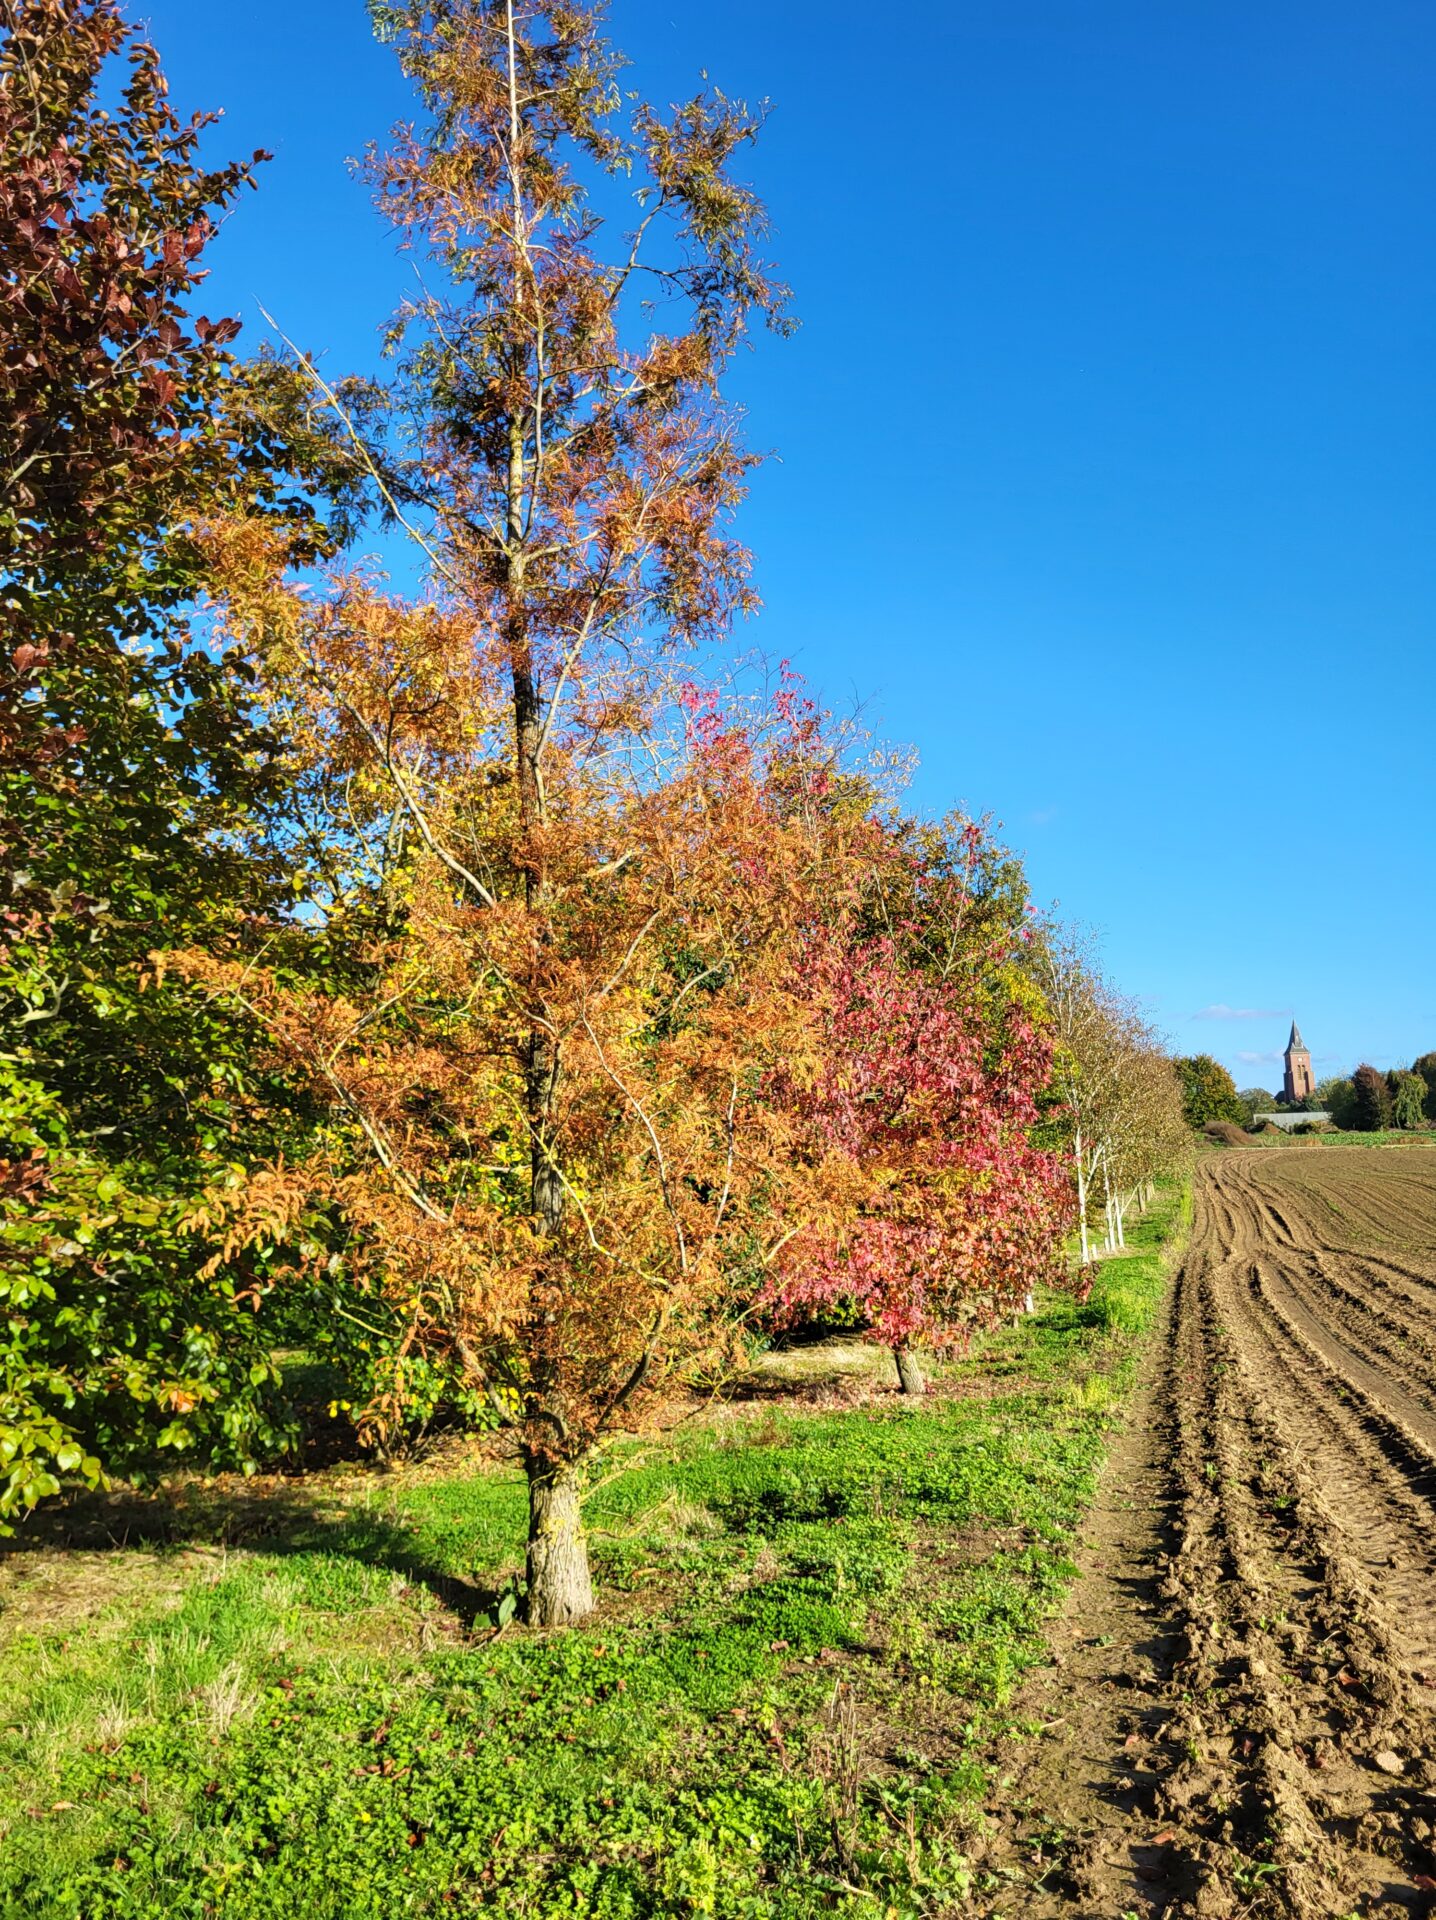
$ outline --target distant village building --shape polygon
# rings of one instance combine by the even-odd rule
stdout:
[[[1284,1056],[1284,1096],[1288,1102],[1295,1103],[1306,1099],[1312,1094],[1315,1085],[1311,1067],[1311,1057],[1294,1020]]]
[[[1303,1109],[1300,1104],[1314,1093],[1314,1083],[1310,1054],[1294,1020],[1284,1056],[1284,1098],[1288,1105],[1284,1110],[1253,1116],[1258,1125],[1273,1125],[1286,1132],[1300,1127],[1315,1126],[1332,1118],[1328,1112]]]

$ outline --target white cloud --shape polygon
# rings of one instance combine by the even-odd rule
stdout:
[[[1221,1002],[1199,1010],[1190,1017],[1194,1020],[1249,1020],[1287,1017],[1288,1009],[1235,1008]]]
[[[1239,1051],[1236,1056],[1241,1062],[1251,1065],[1266,1063],[1273,1063],[1283,1060],[1284,1056],[1280,1050],[1268,1050],[1266,1051]]]

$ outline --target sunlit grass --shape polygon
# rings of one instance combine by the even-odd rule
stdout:
[[[1170,1192],[1132,1232],[1132,1251],[1104,1262],[1086,1303],[1054,1296],[1034,1318],[992,1334],[921,1403],[889,1396],[847,1409],[730,1411],[660,1442],[628,1443],[605,1462],[587,1510],[603,1601],[592,1624],[563,1636],[467,1629],[461,1616],[520,1569],[526,1509],[516,1473],[395,1476],[387,1492],[294,1514],[255,1550],[193,1555],[185,1581],[153,1608],[127,1588],[81,1620],[8,1636],[0,1733],[0,1914],[7,1920],[327,1919],[485,1911],[517,1916],[927,1914],[960,1887],[987,1783],[981,1754],[1042,1646],[1042,1624],[1072,1574],[1067,1550],[1163,1287],[1163,1246],[1181,1225],[1182,1197]]]

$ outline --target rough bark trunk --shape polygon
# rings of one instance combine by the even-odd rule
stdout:
[[[524,422],[516,416],[510,423],[506,535],[507,633],[510,663],[520,821],[524,839],[526,905],[537,920],[548,901],[548,882],[536,840],[544,825],[546,812],[540,761],[544,716],[544,703],[529,625],[524,538],[524,510],[526,475]],[[532,1205],[542,1235],[555,1232],[562,1218],[564,1193],[551,1132],[553,1106],[559,1075],[559,1051],[551,1031],[537,1015],[542,992],[544,934],[536,935],[531,986],[535,1016],[530,1022],[525,1075],[525,1109],[530,1133]]]
[[[532,1206],[543,1235],[554,1233],[562,1218],[564,1194],[550,1128],[560,1065],[558,1047],[550,1030],[536,1017],[530,1025],[525,1076],[525,1105],[530,1134]],[[517,606],[511,616],[512,633],[513,693],[521,821],[526,837],[537,833],[544,824],[543,792],[539,764],[539,746],[542,730],[542,707],[522,612]],[[530,845],[525,897],[530,911],[539,916],[548,901],[547,876]],[[536,1005],[539,999],[543,936],[540,932],[533,957],[535,973],[532,989]],[[522,589],[522,569],[514,567],[511,583]]]
[[[509,420],[504,558],[515,755],[526,901],[534,926],[529,979],[530,1013],[525,1054],[524,1105],[529,1134],[532,1217],[541,1239],[555,1235],[563,1221],[564,1191],[554,1131],[555,1103],[561,1068],[560,1049],[543,1013],[548,937],[543,918],[551,896],[541,840],[547,814],[541,764],[546,698],[530,626],[527,580],[527,417],[517,411]],[[525,1459],[529,1490],[526,1619],[534,1626],[558,1627],[586,1616],[594,1608],[592,1580],[580,1506],[581,1466],[529,1453]],[[550,1412],[557,1384],[552,1361],[532,1367],[525,1410],[532,1420]],[[521,192],[515,180],[515,244],[521,246]],[[523,349],[515,348],[512,372],[523,374]],[[514,305],[521,304],[520,267],[515,267]],[[510,165],[519,139],[515,107]]]
[[[541,1627],[564,1626],[591,1613],[594,1603],[586,1536],[583,1529],[580,1501],[581,1472],[575,1465],[533,1461],[527,1464],[529,1488],[529,1521],[526,1617],[530,1625]]]
[[[556,1233],[563,1216],[564,1191],[552,1135],[553,1101],[558,1079],[559,1062],[558,1049],[544,1030],[535,1028],[530,1031],[525,1088],[525,1107],[530,1130],[532,1207],[543,1236]]]
[[[925,1392],[926,1382],[916,1358],[911,1349],[904,1345],[892,1348],[900,1389],[903,1393],[920,1395]]]

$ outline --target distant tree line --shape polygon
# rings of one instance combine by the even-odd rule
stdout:
[[[1436,1124],[1436,1052],[1428,1052],[1415,1059],[1410,1067],[1384,1071],[1364,1062],[1349,1075],[1324,1078],[1306,1098],[1296,1102],[1257,1086],[1238,1090],[1229,1071],[1210,1055],[1191,1056],[1175,1062],[1183,1089],[1183,1112],[1188,1125],[1196,1130],[1217,1121],[1253,1126],[1261,1115],[1279,1111],[1328,1114],[1335,1127],[1349,1131],[1419,1130]]]
[[[1429,1052],[1418,1057],[1409,1068],[1394,1068],[1384,1072],[1366,1062],[1358,1066],[1350,1076],[1334,1076],[1320,1082],[1308,1104],[1314,1109],[1329,1112],[1335,1124],[1351,1130],[1374,1131],[1385,1128],[1415,1131],[1436,1124],[1436,1053]]]

